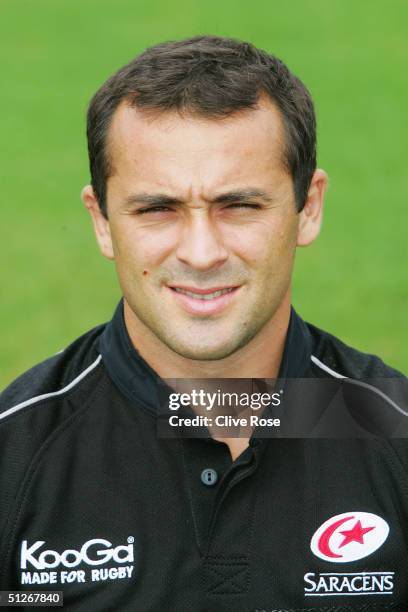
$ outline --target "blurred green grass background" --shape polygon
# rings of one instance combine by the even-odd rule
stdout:
[[[407,31],[408,5],[405,0],[358,2],[351,0],[275,2],[264,0],[253,3],[228,0],[200,2],[153,0],[0,0],[1,94],[1,219],[3,235],[0,368],[0,388],[35,363],[51,355],[91,327],[110,318],[120,294],[112,265],[99,256],[86,212],[79,198],[80,189],[89,179],[85,135],[85,111],[91,95],[110,74],[150,44],[207,32],[246,39],[278,55],[304,80],[314,97],[318,116],[319,163],[331,176],[323,232],[316,245],[298,252],[295,277],[294,304],[301,316],[364,351],[379,354],[386,362],[408,373],[407,278],[408,181],[407,174],[407,76],[408,54]]]

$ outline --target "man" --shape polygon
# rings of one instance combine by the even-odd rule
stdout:
[[[156,428],[162,380],[179,379],[185,391],[191,379],[328,379],[333,382],[373,378],[366,387],[395,411],[400,408],[375,387],[375,379],[402,376],[374,356],[362,354],[302,320],[291,307],[291,279],[296,247],[309,245],[319,234],[327,176],[316,167],[314,109],[308,90],[278,59],[243,42],[210,36],[153,46],[114,75],[94,95],[88,113],[88,140],[92,182],[82,192],[102,254],[115,262],[123,297],[110,323],[91,330],[63,351],[23,375],[3,393],[0,424],[1,458],[1,589],[62,590],[67,610],[169,611],[284,610],[384,609],[403,610],[408,603],[408,553],[405,538],[408,508],[407,478],[408,454],[404,440],[358,439],[327,440],[269,439],[255,427],[242,438],[218,434],[208,437],[157,437]],[[306,398],[295,406],[301,416]]]

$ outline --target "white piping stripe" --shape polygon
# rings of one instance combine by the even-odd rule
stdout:
[[[347,377],[340,374],[330,368],[323,363],[316,357],[313,354],[310,359],[319,367],[323,370],[332,375],[332,376],[336,378],[343,379],[347,378]]]
[[[367,388],[372,390],[385,400],[388,403],[397,411],[404,416],[408,416],[408,413],[402,409],[387,395],[379,389],[367,383],[353,379],[349,379],[349,378],[338,373],[322,363],[322,362],[312,354],[311,359],[316,365],[336,378],[343,379],[347,379],[353,384]]]
[[[60,395],[68,391],[77,384],[91,371],[98,365],[102,358],[102,355],[99,355],[97,359],[87,368],[65,387],[57,391],[44,394],[31,398],[9,409],[0,415],[0,420],[16,412],[21,409],[47,398]]]
[[[372,390],[381,397],[388,403],[397,411],[404,416],[408,416],[408,413],[401,408],[387,395],[382,391],[372,385],[354,379],[350,379],[350,383],[359,386]]]

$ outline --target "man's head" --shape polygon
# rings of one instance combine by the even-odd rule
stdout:
[[[102,254],[115,261],[124,297],[140,334],[149,334],[179,355],[190,359],[207,360],[223,359],[244,346],[265,329],[281,309],[290,305],[290,282],[296,245],[309,245],[319,231],[326,176],[315,168],[315,122],[312,102],[306,89],[279,60],[245,43],[216,37],[202,37],[151,48],[109,79],[94,96],[88,114],[88,135],[92,184],[84,189],[83,198],[91,213]]]
[[[117,72],[96,92],[89,106],[87,132],[92,185],[102,211],[107,215],[106,186],[108,178],[115,170],[114,161],[110,155],[108,143],[109,130],[115,111],[124,100],[133,108],[158,113],[179,111],[203,118],[216,119],[229,116],[237,112],[255,108],[260,96],[264,94],[272,100],[281,113],[285,134],[282,152],[282,160],[292,177],[297,207],[300,211],[304,204],[311,178],[316,167],[316,125],[313,103],[309,93],[301,81],[277,58],[247,43],[232,39],[212,36],[203,36],[185,40],[160,44],[148,49]]]

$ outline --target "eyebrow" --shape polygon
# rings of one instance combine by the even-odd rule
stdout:
[[[144,204],[148,206],[166,205],[173,204],[178,204],[182,202],[178,199],[164,194],[159,194],[139,193],[137,194],[133,194],[127,197],[124,202],[125,205],[140,204]]]
[[[265,192],[261,190],[254,188],[249,188],[245,189],[236,190],[224,193],[217,196],[209,202],[216,203],[244,201],[252,199],[262,199],[268,202],[272,202],[272,198]]]
[[[267,202],[271,202],[272,198],[264,191],[254,188],[246,188],[222,193],[209,200],[210,203],[230,203],[242,201],[247,201],[253,199],[262,199]],[[130,195],[125,200],[124,205],[143,204],[147,206],[159,206],[172,205],[184,203],[184,201],[172,196],[162,193],[152,194],[143,192]]]

